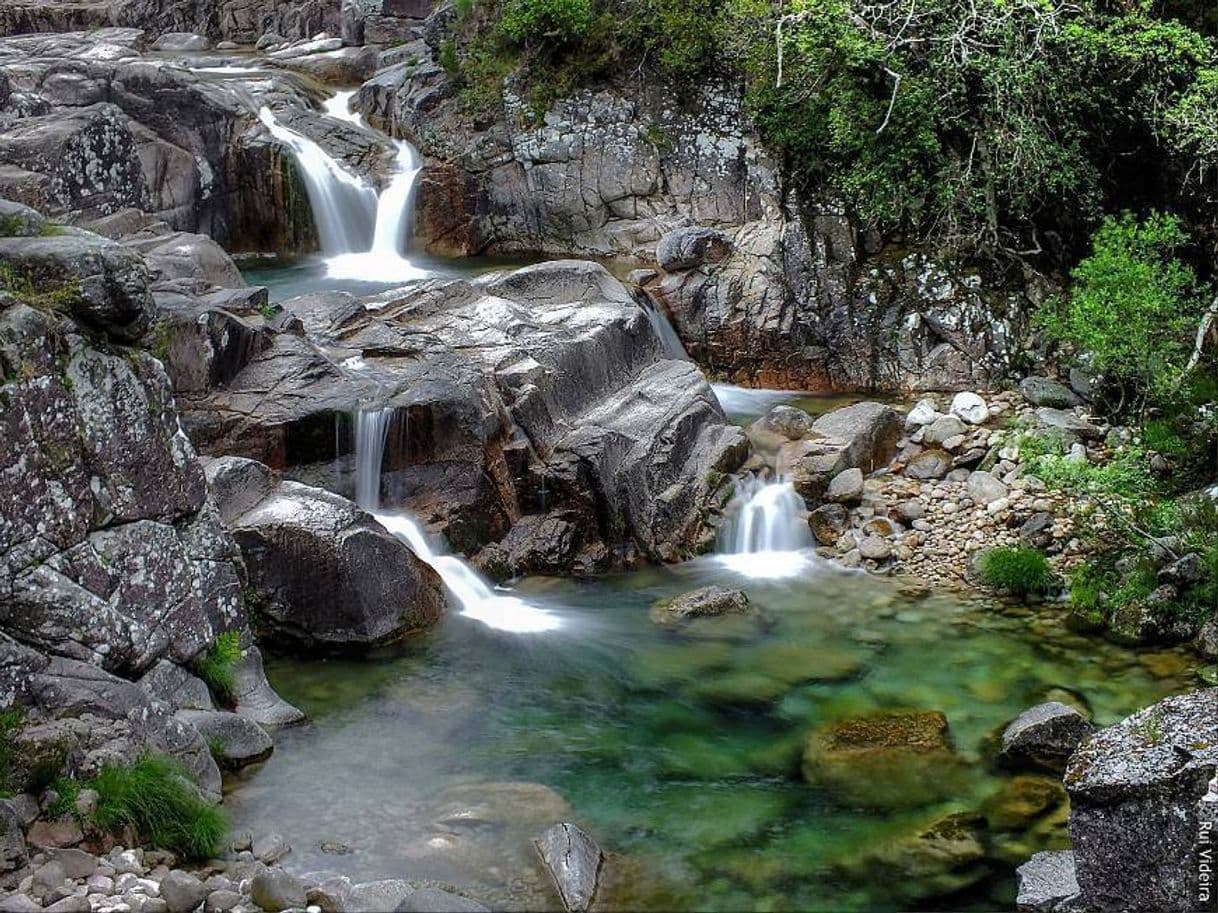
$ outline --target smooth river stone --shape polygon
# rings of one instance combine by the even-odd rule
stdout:
[[[552,877],[564,907],[570,913],[582,913],[590,908],[595,897],[604,856],[594,840],[574,824],[562,823],[549,828],[535,843],[539,856]]]

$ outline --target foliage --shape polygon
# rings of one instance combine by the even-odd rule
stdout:
[[[51,314],[68,311],[80,293],[79,284],[75,279],[50,286],[36,282],[29,273],[19,269],[8,263],[0,263],[0,290],[7,292],[29,306]]]
[[[1176,216],[1154,213],[1140,221],[1128,213],[1106,218],[1094,238],[1091,253],[1072,271],[1073,289],[1065,300],[1057,300],[1037,314],[1040,323],[1053,338],[1089,355],[1091,366],[1121,393],[1117,408],[1130,401],[1141,411],[1148,402],[1166,404],[1178,395],[1193,346],[1192,336],[1207,306],[1202,286],[1194,270],[1175,256],[1187,242],[1187,236]]]
[[[507,37],[518,44],[525,45],[533,43],[569,44],[577,40],[587,31],[593,20],[591,0],[504,0],[500,22],[500,28]]]
[[[167,757],[148,754],[129,766],[113,764],[104,766],[90,785],[98,794],[98,804],[92,820],[98,827],[109,832],[117,832],[126,827],[132,828],[144,842],[154,847],[171,850],[191,858],[209,858],[217,853],[227,832],[227,823],[220,809],[204,800],[181,767]]]
[[[982,577],[987,586],[1008,592],[1019,597],[1048,594],[1057,586],[1056,578],[1045,555],[1037,549],[1023,547],[1019,548],[996,548],[988,550],[980,556],[978,567]]]
[[[221,703],[231,704],[234,698],[235,688],[235,668],[242,655],[239,631],[229,631],[218,635],[215,641],[202,657],[195,662],[195,672],[206,683],[213,694]]]
[[[0,797],[12,795],[14,791],[19,790],[24,784],[12,782],[16,751],[15,736],[25,721],[25,710],[19,706],[14,706],[0,712]]]

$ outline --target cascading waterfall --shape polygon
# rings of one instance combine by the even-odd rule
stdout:
[[[657,305],[644,295],[640,294],[641,306],[647,317],[653,331],[669,358],[676,360],[689,360],[689,357],[679,337],[667,316]]]
[[[461,614],[490,627],[515,633],[540,633],[559,629],[563,622],[554,614],[516,597],[495,592],[486,580],[460,558],[445,553],[434,546],[415,519],[407,515],[380,511],[380,479],[384,450],[393,409],[361,409],[355,416],[356,501],[360,506],[371,513],[392,534],[404,542],[418,558],[435,570],[451,595],[461,608]]]
[[[808,551],[812,544],[804,503],[791,482],[780,477],[777,481],[767,481],[754,474],[737,480],[736,493],[728,520],[720,531],[718,554],[720,562],[745,575],[758,578],[772,578],[798,575],[808,568],[810,561]]]
[[[312,140],[279,123],[268,107],[262,107],[259,117],[274,137],[289,147],[300,166],[317,226],[329,278],[380,283],[404,282],[425,277],[428,273],[413,264],[405,255],[411,226],[414,191],[422,163],[411,145],[398,141],[394,175],[379,196],[371,185],[334,159]],[[360,115],[349,108],[354,91],[338,93],[323,105],[326,115],[362,129],[368,129]]]

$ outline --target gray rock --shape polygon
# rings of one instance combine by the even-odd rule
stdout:
[[[897,512],[901,519],[910,522],[926,517],[926,507],[924,503],[917,499],[908,499],[897,504]]]
[[[24,893],[13,892],[0,900],[0,913],[42,913],[43,907]]]
[[[160,896],[165,902],[169,913],[189,913],[197,908],[208,897],[209,891],[200,879],[182,870],[171,870],[160,882]]]
[[[218,764],[225,769],[237,769],[266,759],[273,752],[273,743],[269,735],[257,724],[244,716],[224,711],[187,709],[178,711],[174,716],[180,721],[194,727],[207,741],[212,750]]]
[[[543,864],[552,877],[565,910],[571,913],[582,913],[590,909],[595,899],[604,857],[600,848],[592,838],[572,823],[561,823],[547,830],[534,844]]]
[[[22,816],[11,800],[0,799],[0,872],[7,872],[21,867],[27,862],[27,850],[24,836]]]
[[[833,503],[822,505],[809,513],[809,525],[814,537],[820,544],[828,546],[834,545],[850,527],[849,511],[844,505]]]
[[[250,896],[252,901],[268,913],[279,913],[284,910],[304,907],[307,903],[306,891],[302,882],[297,877],[278,867],[271,867],[262,870],[255,874],[250,883]]]
[[[920,399],[907,415],[905,422],[907,429],[914,429],[929,425],[942,416],[938,411],[936,402],[931,399]]]
[[[652,621],[663,624],[677,623],[691,618],[719,616],[729,614],[746,614],[752,610],[746,593],[742,590],[712,585],[686,593],[669,600],[660,600],[650,608]]]
[[[93,855],[83,850],[72,848],[56,848],[47,851],[48,857],[57,862],[63,867],[66,877],[70,879],[84,879],[93,874],[97,867],[98,861]]]
[[[434,888],[421,888],[411,892],[395,909],[396,913],[489,913],[490,908],[470,898]]]
[[[860,500],[862,496],[864,478],[862,470],[856,467],[842,471],[831,480],[825,494],[826,500],[837,503],[851,503]]]
[[[62,886],[68,878],[64,865],[53,859],[37,867],[32,874],[32,882],[33,890],[40,893],[47,893]]]
[[[1056,772],[1063,771],[1067,760],[1081,741],[1094,730],[1092,724],[1074,708],[1058,702],[1046,702],[1025,710],[1008,725],[1003,733],[1000,760],[1011,767],[1036,767]]]
[[[303,721],[305,717],[304,713],[281,698],[271,687],[264,672],[261,651],[252,646],[245,649],[234,669],[234,683],[233,694],[236,712],[262,726],[276,727],[289,725]]]
[[[886,538],[873,534],[864,536],[858,543],[858,550],[861,558],[877,561],[884,561],[890,558],[892,553],[892,545]]]
[[[246,490],[221,485],[216,492],[221,512],[228,520],[245,557],[251,586],[261,594],[264,603],[259,618],[271,636],[312,647],[361,649],[393,641],[434,624],[442,614],[444,599],[439,577],[402,542],[349,500],[323,490],[285,480],[244,512],[223,498],[231,493],[244,498]],[[208,478],[224,478],[230,466],[244,467],[249,463],[233,457],[210,462],[207,467]]]
[[[978,504],[987,506],[1008,496],[1010,490],[989,472],[979,470],[971,473],[966,483],[968,495]]]
[[[252,843],[251,850],[257,860],[263,863],[270,865],[279,861],[291,852],[291,847],[283,836],[277,833],[268,833],[255,838]]]
[[[891,407],[873,402],[863,402],[829,412],[813,422],[811,439],[791,442],[779,450],[779,464],[789,466],[795,489],[808,501],[821,501],[833,478],[846,469],[857,468],[867,473],[885,466],[896,451],[896,445],[902,434],[902,416]]]
[[[968,428],[957,415],[945,415],[936,419],[925,428],[923,442],[928,445],[942,444],[948,440],[963,435]]]
[[[950,406],[950,413],[971,425],[980,425],[988,420],[990,413],[986,401],[974,392],[962,391],[955,395]]]
[[[242,896],[237,890],[219,889],[208,894],[204,904],[204,913],[226,913],[242,902]]]
[[[1019,383],[1020,391],[1028,402],[1035,406],[1047,407],[1059,409],[1067,409],[1080,405],[1082,400],[1073,390],[1053,379],[1037,376],[1027,376]]]
[[[1065,410],[1046,407],[1037,408],[1036,414],[1039,423],[1047,428],[1055,429],[1090,440],[1101,440],[1104,434],[1098,427],[1073,413]]]
[[[952,468],[952,459],[950,455],[941,449],[933,448],[920,452],[907,462],[904,473],[909,478],[920,480],[933,480],[943,478]]]
[[[1203,560],[1198,553],[1188,553],[1159,570],[1157,577],[1159,583],[1171,584],[1177,587],[1187,587],[1201,580],[1206,574]]]
[[[0,237],[35,237],[41,235],[46,229],[47,223],[44,217],[35,210],[20,203],[8,200],[0,199]]]
[[[411,883],[400,879],[385,879],[377,881],[355,884],[342,892],[342,910],[354,912],[359,911],[376,911],[400,909],[401,904],[409,900],[416,889]]]
[[[1087,738],[1071,756],[1064,780],[1071,801],[1070,830],[1083,908],[1102,912],[1134,910],[1187,911],[1195,909],[1201,873],[1196,863],[1204,829],[1218,830],[1218,803],[1212,801],[1211,785],[1218,770],[1218,687],[1169,698]]]
[[[86,897],[78,895],[71,895],[62,898],[43,908],[44,913],[90,913],[92,906]]]
[[[208,687],[203,681],[178,664],[165,660],[160,660],[139,680],[139,684],[155,698],[163,701],[176,709],[214,710],[215,706]]]
[[[657,261],[661,269],[669,273],[697,267],[708,261],[717,262],[725,258],[731,252],[731,242],[720,232],[712,229],[696,227],[678,229],[662,237],[657,245],[656,252]]]
[[[1055,913],[1061,904],[1079,895],[1079,886],[1076,876],[1074,854],[1070,851],[1036,852],[1030,860],[1017,868],[1017,889],[1016,908],[1023,913]]]

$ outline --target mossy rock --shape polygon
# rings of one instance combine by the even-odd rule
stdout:
[[[984,819],[973,814],[953,813],[913,827],[906,833],[886,841],[851,861],[846,869],[858,877],[869,877],[880,871],[899,878],[912,897],[927,898],[955,893],[977,883],[989,874],[983,840]]]
[[[728,668],[732,661],[732,649],[729,643],[713,640],[658,646],[635,653],[631,679],[632,683],[645,690],[666,690],[672,686],[692,680],[698,680],[717,670]]]
[[[858,648],[844,648],[812,642],[773,642],[742,650],[736,655],[739,665],[794,685],[806,682],[843,681],[859,677],[867,668],[868,651]]]
[[[1035,820],[1047,814],[1069,800],[1060,781],[1049,777],[1030,775],[1020,775],[1004,781],[1000,787],[983,802],[980,811],[992,831],[1014,831],[1027,829]]]
[[[747,669],[740,669],[712,676],[694,684],[688,692],[695,699],[713,706],[739,707],[760,706],[769,706],[781,699],[793,686],[782,677],[776,677],[762,671]]]
[[[964,762],[951,747],[945,714],[935,711],[901,711],[867,715],[826,724],[811,731],[804,751],[802,769],[806,781],[825,789],[839,802],[847,805],[879,808],[906,808],[928,805],[958,794],[968,770]]]

